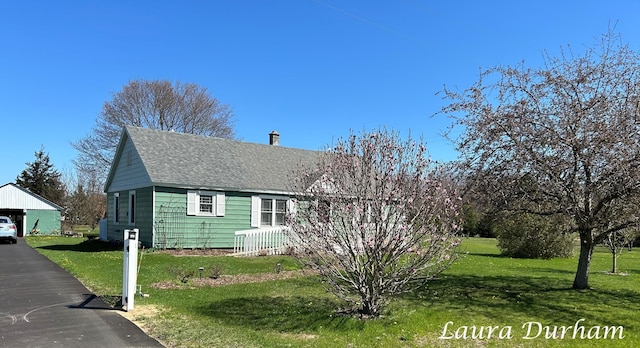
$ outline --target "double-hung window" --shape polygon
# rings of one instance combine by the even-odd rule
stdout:
[[[205,194],[200,194],[199,197],[199,209],[198,213],[199,213],[207,215],[213,215],[214,211],[214,201],[215,199],[213,195]]]
[[[254,196],[252,199],[252,208],[251,227],[269,226],[280,226],[285,224],[285,219],[288,208],[293,203],[288,198],[282,197]]]
[[[225,212],[225,196],[224,192],[208,191],[194,191],[187,191],[187,215],[202,216],[224,216]]]

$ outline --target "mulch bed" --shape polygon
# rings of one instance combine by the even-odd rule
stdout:
[[[191,278],[185,283],[181,283],[177,281],[166,281],[155,283],[150,285],[152,288],[164,290],[169,289],[176,289],[191,288],[207,286],[213,287],[230,285],[235,284],[252,283],[288,279],[311,275],[311,271],[305,271],[298,270],[294,271],[284,271],[277,273],[243,274],[231,275],[222,275],[217,278]]]
[[[160,253],[164,253],[169,254],[175,256],[224,256],[229,255],[233,253],[233,249],[167,249],[165,250],[160,250],[155,252]]]

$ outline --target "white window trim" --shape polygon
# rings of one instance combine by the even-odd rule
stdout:
[[[120,223],[119,218],[119,211],[121,207],[120,205],[119,198],[119,192],[115,192],[113,196],[114,197],[113,206],[113,216],[114,224],[118,224]]]
[[[129,190],[128,211],[128,224],[130,225],[134,225],[136,221],[136,210],[137,212],[136,205],[137,202],[136,191],[134,190],[130,191]]]
[[[187,193],[187,215],[192,216],[222,217],[225,215],[225,193],[216,191],[189,190]],[[212,196],[213,200],[213,211],[210,213],[200,212],[200,196],[203,195]]]
[[[286,201],[285,217],[287,213],[291,213],[295,212],[295,201],[287,196],[263,195],[257,196],[251,196],[251,227],[274,226],[281,226],[276,224],[276,207],[275,200],[282,200]],[[262,200],[273,200],[272,208],[273,206],[272,213],[271,225],[261,225],[262,205]]]

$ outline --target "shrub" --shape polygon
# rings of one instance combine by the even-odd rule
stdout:
[[[445,168],[433,163],[424,144],[409,137],[403,140],[397,132],[380,129],[371,133],[353,134],[347,139],[337,141],[329,151],[322,153],[317,164],[299,167],[293,177],[294,191],[300,193],[296,213],[288,215],[289,234],[300,249],[300,260],[304,265],[317,272],[329,291],[352,306],[353,312],[364,318],[378,317],[391,297],[418,289],[453,264],[456,248],[460,241],[458,234],[461,222],[459,201]]]
[[[213,279],[217,279],[221,276],[222,272],[222,266],[218,265],[214,265],[210,270],[209,273],[209,277]]]
[[[555,257],[567,257],[571,256],[573,248],[573,235],[567,232],[566,225],[560,218],[547,216],[542,216],[524,213],[508,216],[496,222],[495,226],[495,230],[497,234],[498,245],[503,255],[519,258],[538,258],[549,259]]]
[[[195,273],[193,270],[189,271],[179,268],[175,266],[172,265],[168,267],[167,271],[171,274],[175,276],[177,280],[178,280],[182,283],[185,284],[189,281],[190,280],[188,279],[193,277]]]

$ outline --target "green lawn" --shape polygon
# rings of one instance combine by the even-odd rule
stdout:
[[[173,256],[156,252],[145,252],[141,260],[139,282],[148,298],[136,298],[136,308],[129,314],[152,335],[169,346],[186,347],[466,347],[640,347],[640,249],[623,253],[618,262],[619,270],[627,275],[609,275],[611,256],[603,249],[597,249],[592,261],[589,291],[575,291],[570,289],[578,259],[528,260],[506,258],[499,255],[494,239],[465,239],[462,245],[460,258],[452,268],[422,291],[404,295],[392,301],[383,317],[375,320],[362,320],[335,314],[340,302],[325,292],[315,277],[309,276],[290,279],[210,287],[197,285],[192,280],[183,285],[176,275],[176,270],[193,271],[198,279],[198,266],[208,270],[218,266],[225,276],[251,274],[274,275],[279,263],[284,272],[298,269],[297,263],[289,257],[236,258],[224,256]],[[122,264],[122,249],[78,238],[26,237],[27,242],[82,280],[95,293],[108,297],[121,294]],[[564,338],[545,338],[545,331],[555,329],[558,336],[565,329]],[[474,328],[484,336],[481,340],[472,338]],[[153,286],[161,282],[172,285],[161,289]],[[625,338],[618,338],[620,326]],[[528,340],[526,322],[531,328]],[[485,338],[492,329],[491,338]]]

